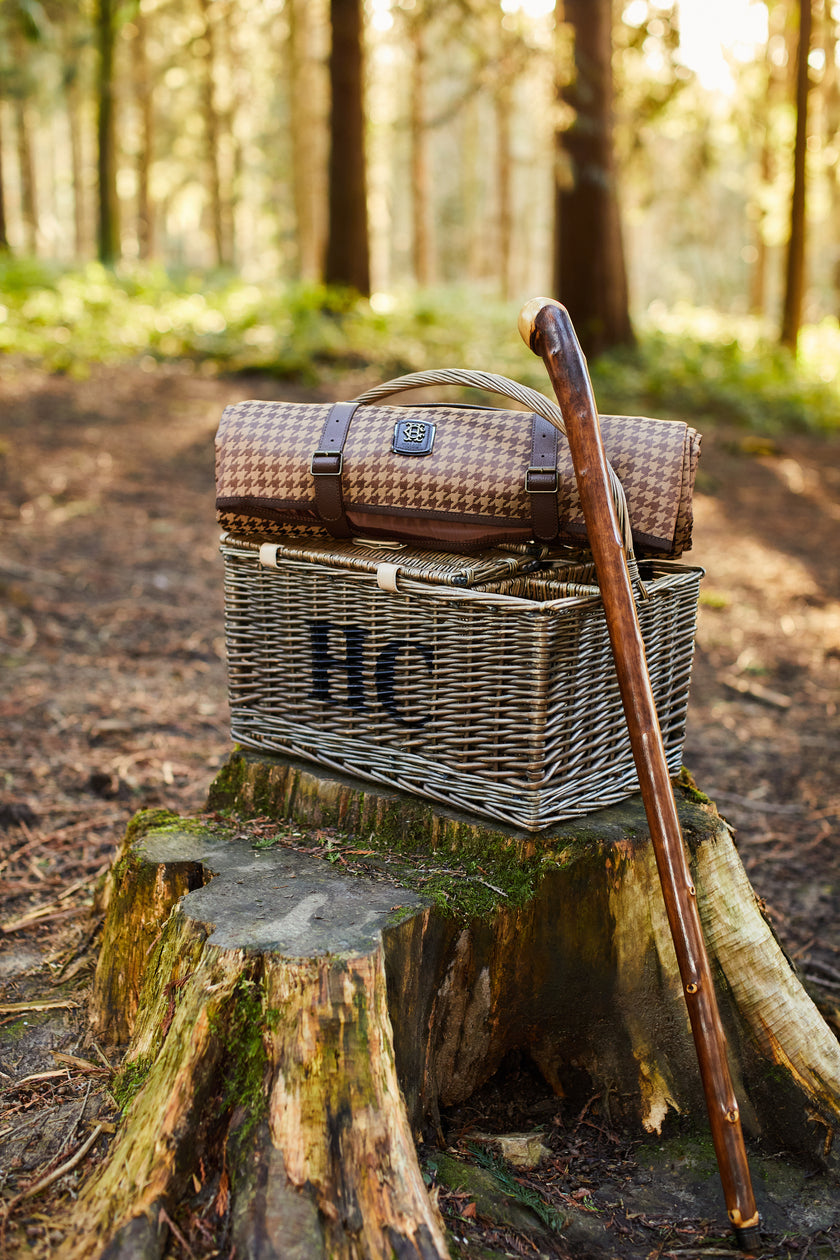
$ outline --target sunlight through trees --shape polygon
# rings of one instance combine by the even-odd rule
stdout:
[[[333,280],[364,292],[392,293],[417,285],[464,283],[510,299],[560,285],[575,306],[586,292],[595,307],[592,346],[630,341],[630,314],[685,303],[765,316],[794,347],[798,325],[837,315],[840,304],[840,80],[838,76],[839,0],[641,0],[555,5],[552,0],[144,0],[132,3],[1,0],[0,5],[0,250],[65,263],[157,260],[169,268],[227,268],[253,281]],[[799,30],[810,29],[798,58]]]

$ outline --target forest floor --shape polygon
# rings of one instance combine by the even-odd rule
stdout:
[[[244,397],[312,397],[267,379],[223,379],[181,369],[101,369],[79,381],[8,364],[0,366],[0,716],[0,982],[0,1192],[6,1205],[0,1240],[8,1255],[47,1255],[60,1236],[61,1212],[103,1150],[118,1116],[107,1086],[115,1063],[87,1035],[83,1004],[95,957],[94,893],[133,812],[161,805],[185,813],[201,811],[209,783],[229,753],[220,564],[213,510],[213,434],[224,404]],[[696,500],[695,562],[706,567],[684,761],[733,826],[744,863],[780,937],[828,1019],[840,1027],[840,785],[836,771],[840,651],[840,440],[797,435],[770,440],[708,425]],[[596,1217],[603,1236],[549,1239],[486,1223],[473,1195],[441,1186],[441,1202],[462,1254],[659,1257],[731,1254],[719,1206],[645,1196],[644,1185],[665,1185],[651,1152],[583,1113],[560,1117],[553,1108],[553,1169],[563,1168],[565,1201]],[[776,1211],[767,1256],[840,1255],[840,1191],[832,1180],[789,1169],[786,1192],[799,1211]],[[551,1108],[523,1066],[511,1066],[521,1078],[519,1114],[492,1084],[480,1105],[484,1130],[530,1127]],[[173,1241],[172,1255],[211,1256],[217,1250],[183,1220],[184,1247]],[[39,1195],[18,1199],[43,1173],[73,1165]],[[621,1187],[622,1215],[597,1194],[607,1184]]]

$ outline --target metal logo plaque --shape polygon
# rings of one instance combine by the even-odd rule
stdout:
[[[395,424],[392,446],[392,451],[397,454],[413,456],[429,455],[432,451],[436,430],[436,426],[428,421],[414,420],[400,420]]]

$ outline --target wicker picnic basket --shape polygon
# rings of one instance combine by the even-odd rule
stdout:
[[[532,831],[615,802],[639,790],[601,600],[592,565],[574,558],[552,559],[546,547],[515,547],[462,556],[380,544],[360,545],[311,532],[270,542],[224,535],[226,629],[233,738],[248,748],[291,755]],[[670,773],[680,770],[701,569],[657,560],[642,561],[638,610]]]

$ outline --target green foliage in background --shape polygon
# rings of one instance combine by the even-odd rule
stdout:
[[[206,372],[259,372],[311,386],[353,375],[356,385],[430,367],[465,366],[502,373],[548,393],[548,383],[542,364],[523,346],[516,330],[517,308],[468,289],[425,290],[400,296],[376,295],[370,302],[316,285],[261,286],[223,275],[190,272],[180,276],[152,267],[107,270],[97,264],[67,271],[20,259],[0,263],[0,352],[56,372],[86,375],[94,365],[133,362],[152,372],[161,363],[187,361]],[[638,348],[608,355],[590,366],[601,411],[735,422],[767,434],[792,429],[827,432],[840,428],[840,393],[836,366],[840,358],[840,330],[834,320],[804,329],[798,360],[772,342],[759,321],[689,308],[659,312],[641,327]]]

